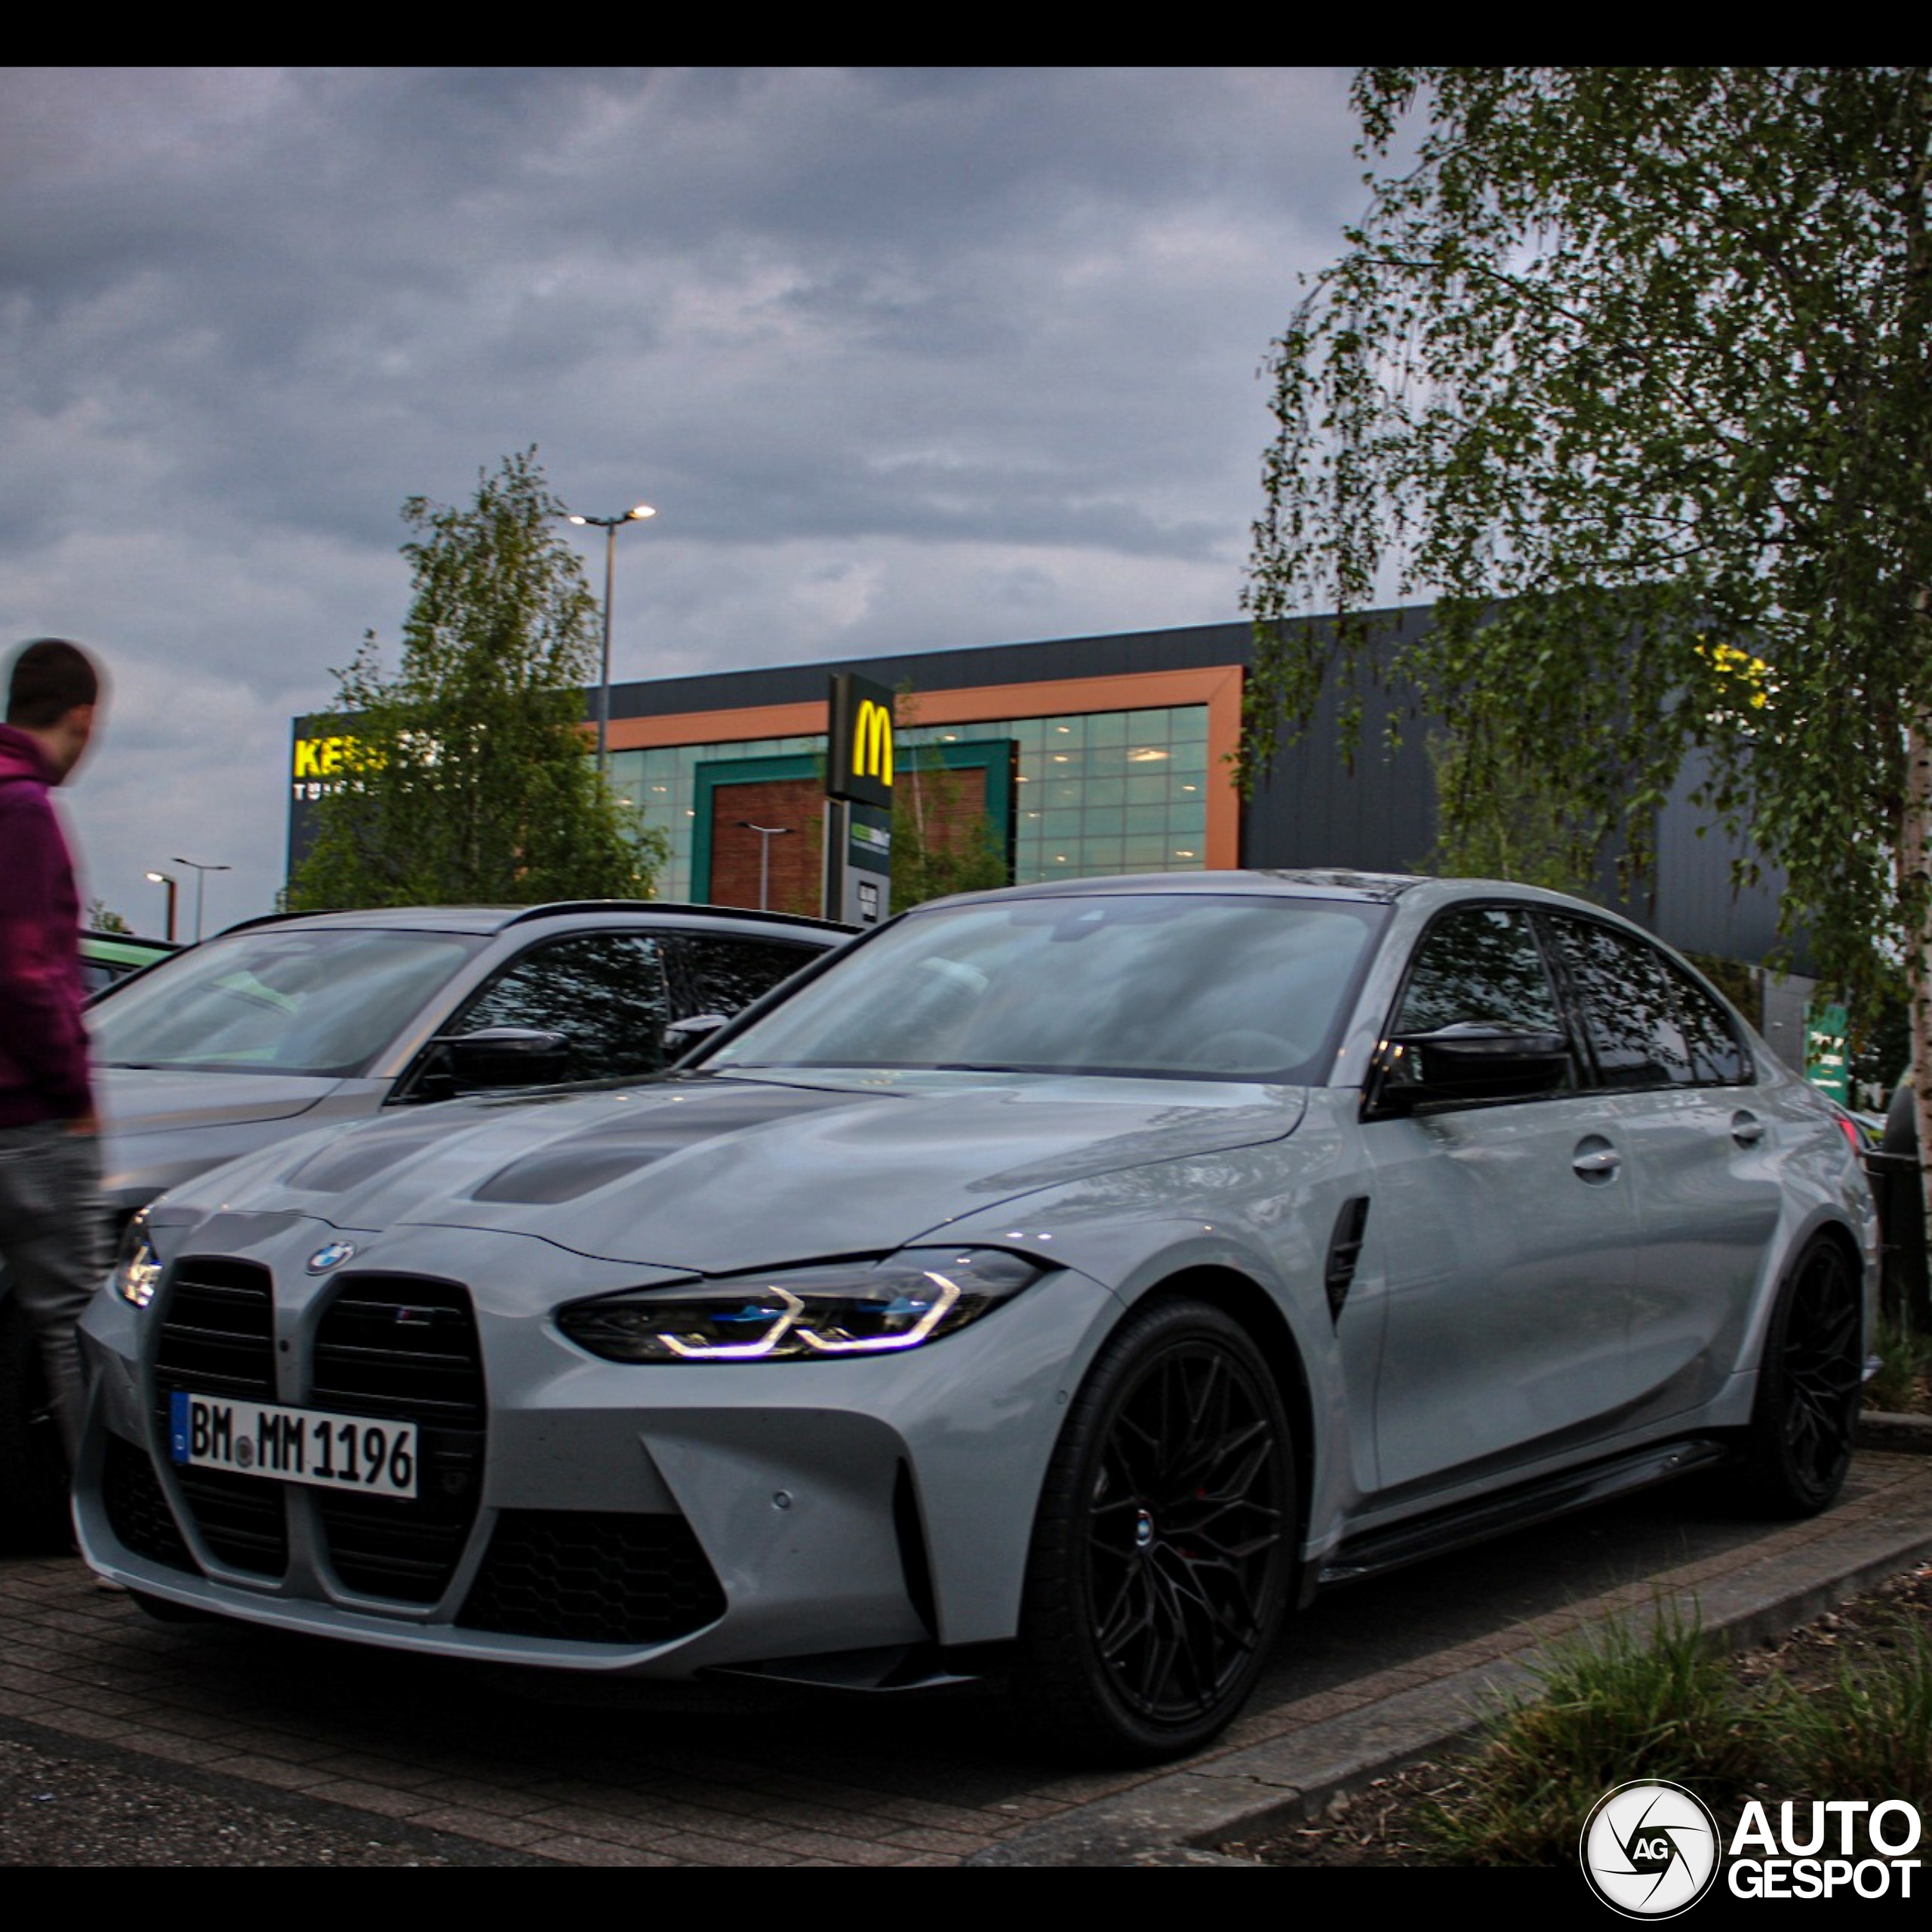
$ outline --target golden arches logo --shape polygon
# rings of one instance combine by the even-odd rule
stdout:
[[[894,783],[893,721],[890,706],[867,700],[858,707],[853,737],[852,770],[854,777],[872,776],[888,789]]]

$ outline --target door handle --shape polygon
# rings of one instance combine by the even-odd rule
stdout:
[[[1573,1171],[1586,1182],[1600,1185],[1613,1179],[1620,1168],[1621,1156],[1616,1149],[1599,1137],[1592,1136],[1579,1143],[1572,1160]]]

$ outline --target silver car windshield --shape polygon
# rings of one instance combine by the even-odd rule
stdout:
[[[266,929],[214,940],[177,957],[90,1008],[88,1017],[97,1059],[107,1066],[352,1076],[361,1072],[485,942],[473,936],[392,931]]]
[[[1303,1082],[1324,1079],[1346,1014],[1386,912],[1370,903],[1180,894],[1100,895],[975,903],[916,912],[857,948],[767,1016],[702,1059],[706,1072],[737,1066],[927,1068]]]

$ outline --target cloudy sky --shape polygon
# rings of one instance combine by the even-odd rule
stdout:
[[[0,295],[6,460],[0,467],[0,647],[59,633],[97,648],[115,680],[104,740],[64,798],[91,894],[158,931],[162,894],[142,875],[180,855],[235,868],[208,881],[207,929],[267,909],[281,878],[289,718],[326,703],[365,629],[392,646],[408,599],[398,506],[411,494],[460,502],[505,453],[533,445],[560,496],[593,515],[650,500],[658,518],[620,534],[614,657],[619,679],[1234,619],[1269,424],[1260,367],[1296,293],[1364,203],[1341,69],[420,70],[11,69],[0,74]],[[601,535],[583,546],[601,586]]]

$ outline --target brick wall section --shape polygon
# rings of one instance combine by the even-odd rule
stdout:
[[[823,794],[820,781],[810,777],[720,786],[713,792],[709,903],[758,909],[760,905],[760,845],[769,846],[768,909],[815,915],[820,909]],[[764,840],[743,826],[746,823],[790,828],[786,835]]]

